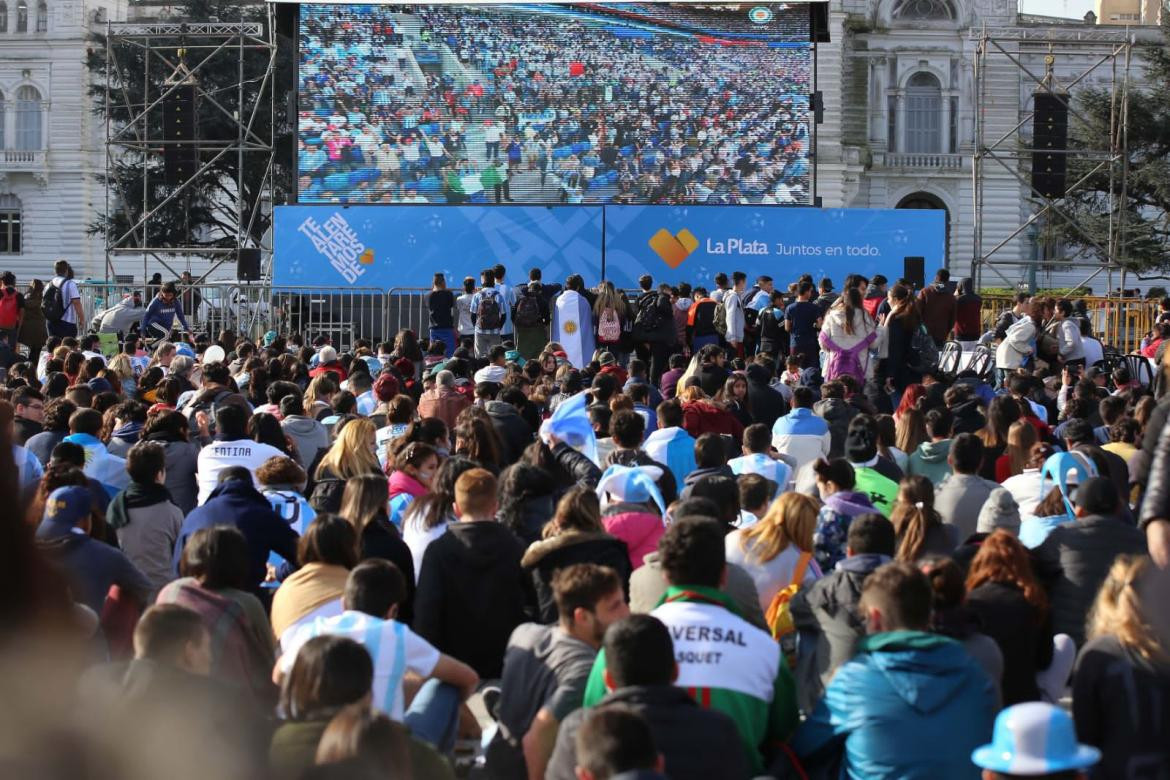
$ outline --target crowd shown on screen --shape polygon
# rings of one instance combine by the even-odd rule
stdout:
[[[235,333],[166,334],[182,305],[108,338],[77,331],[85,313],[67,269],[22,297],[9,274],[0,279],[0,433],[9,438],[11,522],[36,530],[27,565],[45,564],[39,602],[59,600],[88,666],[77,683],[77,741],[96,740],[148,776],[315,778],[908,777],[1158,777],[1170,764],[1170,659],[1156,604],[1170,558],[1170,399],[1131,371],[1142,360],[1162,360],[1163,322],[1141,355],[1115,356],[1074,303],[1019,296],[1013,309],[993,314],[967,279],[953,286],[945,269],[926,287],[851,274],[841,287],[803,277],[786,286],[736,272],[707,289],[641,282],[633,294],[576,277],[546,285],[538,268],[519,286],[496,264],[456,293],[439,274],[427,298],[427,338],[405,329],[384,343],[269,331],[255,341]]]
[[[810,62],[807,46],[773,48],[764,40],[734,46],[696,34],[649,33],[567,14],[431,5],[407,17],[387,6],[354,6],[346,24],[339,24],[334,6],[302,10],[300,47],[299,192],[304,201],[462,203],[506,200],[580,202],[805,203],[808,191],[807,126]],[[414,56],[423,50],[452,58],[439,71],[421,69]],[[420,25],[418,37],[401,32]]]

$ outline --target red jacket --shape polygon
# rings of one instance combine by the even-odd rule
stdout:
[[[697,439],[701,435],[705,433],[727,434],[733,436],[738,441],[742,438],[743,426],[733,414],[707,401],[683,402],[684,419],[682,427],[692,436]]]

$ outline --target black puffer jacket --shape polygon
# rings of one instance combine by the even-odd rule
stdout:
[[[829,458],[843,458],[845,440],[850,422],[858,413],[858,409],[843,400],[834,398],[828,398],[816,402],[813,407],[813,412],[824,419],[829,425],[831,440]]]
[[[1086,617],[1100,588],[1117,556],[1122,554],[1143,555],[1148,551],[1144,534],[1132,525],[1113,517],[1090,515],[1078,519],[1073,523],[1055,528],[1040,546],[1033,550],[1037,573],[1048,591],[1054,633],[1067,633],[1080,647],[1084,642]]]
[[[621,540],[607,533],[601,532],[582,533],[571,532],[533,543],[527,550],[521,562],[522,567],[531,574],[536,594],[539,621],[548,624],[556,623],[558,615],[551,584],[552,578],[558,570],[577,563],[590,563],[607,566],[617,571],[622,580],[623,592],[628,595],[631,570],[627,545]]]
[[[485,410],[491,420],[492,424],[504,445],[504,464],[510,464],[516,462],[521,456],[524,450],[533,440],[533,430],[523,418],[515,407],[508,403],[500,401],[490,401],[485,406]]]
[[[552,453],[557,462],[570,476],[575,483],[595,488],[601,476],[601,470],[587,457],[563,442],[558,442],[556,446],[552,449]]]

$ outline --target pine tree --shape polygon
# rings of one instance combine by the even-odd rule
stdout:
[[[1145,76],[1135,79],[1133,73],[1140,73],[1143,63],[1134,63],[1128,105],[1128,172],[1124,197],[1121,201],[1120,176],[1115,177],[1114,190],[1111,194],[1108,167],[1102,167],[1064,201],[1064,207],[1079,225],[1080,231],[1059,221],[1057,229],[1064,244],[1079,248],[1092,247],[1085,234],[1104,247],[1108,244],[1110,211],[1119,205],[1124,211],[1124,229],[1115,258],[1120,265],[1138,272],[1170,269],[1170,21],[1170,17],[1163,22],[1158,44],[1135,47],[1135,55],[1144,60]],[[1088,121],[1083,123],[1070,114],[1070,149],[1102,149],[1110,135],[1113,94],[1108,88],[1080,90],[1075,103],[1077,110]],[[1090,171],[1095,163],[1072,154],[1069,159],[1068,180],[1070,185]],[[1140,90],[1132,87],[1135,80],[1144,85]]]

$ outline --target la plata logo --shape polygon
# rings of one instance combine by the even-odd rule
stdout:
[[[668,229],[662,228],[653,235],[648,242],[650,247],[663,261],[671,269],[676,268],[699,247],[699,240],[685,227],[673,235]]]

